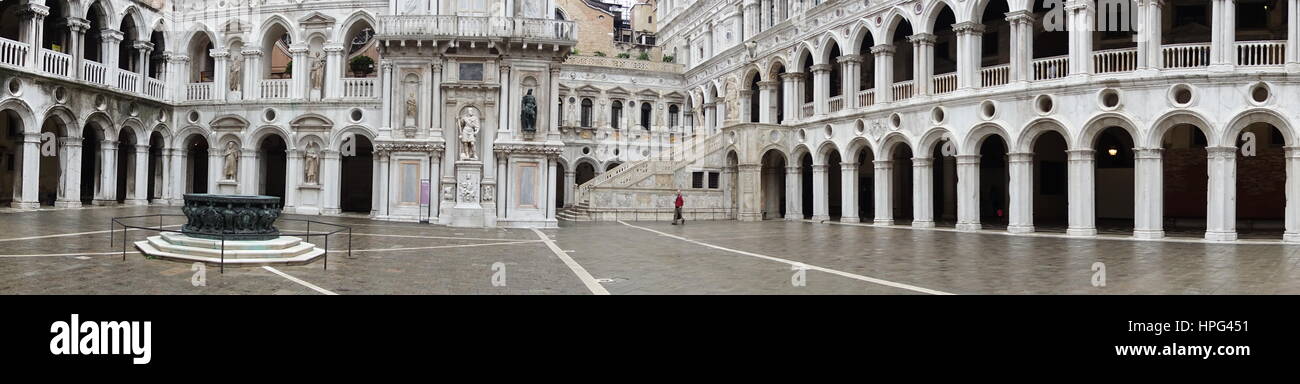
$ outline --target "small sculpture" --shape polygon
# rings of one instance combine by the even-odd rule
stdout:
[[[235,180],[237,176],[239,157],[239,150],[235,142],[231,141],[227,143],[224,155],[224,176],[225,180]]]
[[[313,55],[313,60],[310,69],[310,73],[311,89],[318,90],[322,89],[323,83],[323,74],[325,65],[325,61],[320,53],[318,52]]]
[[[304,160],[305,182],[308,184],[318,184],[319,158],[319,151],[318,146],[315,142],[308,144],[306,153],[304,155]]]
[[[230,62],[230,67],[228,83],[228,89],[231,91],[236,92],[240,91],[242,80],[241,76],[242,68],[242,57],[234,57]]]
[[[416,99],[416,95],[413,93],[407,96],[406,103],[405,122],[407,127],[414,127],[416,124],[418,112],[418,103]]]
[[[522,100],[522,113],[521,120],[522,130],[525,132],[536,132],[536,124],[537,109],[536,100],[532,93],[533,92],[530,88]]]
[[[463,160],[476,160],[477,158],[475,147],[478,140],[478,135],[480,128],[479,118],[477,109],[473,107],[468,107],[462,114],[460,123],[461,127],[460,136],[462,151],[460,158]]]

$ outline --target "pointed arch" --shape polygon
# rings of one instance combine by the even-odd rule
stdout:
[[[859,22],[854,25],[854,29],[850,33],[850,38],[846,47],[841,49],[847,54],[869,55],[871,52],[862,52],[861,48],[866,41],[872,43],[867,47],[874,46],[876,42],[880,40],[869,26],[863,22]]]
[[[935,29],[935,24],[944,10],[947,10],[953,14],[954,18],[957,22],[961,22],[967,19],[958,13],[959,7],[955,6],[947,0],[932,0],[925,10],[921,15],[923,22],[920,29],[913,28],[914,33],[934,33]]]

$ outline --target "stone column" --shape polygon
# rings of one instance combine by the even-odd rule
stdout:
[[[512,96],[510,92],[511,85],[511,65],[502,63],[499,67],[499,90],[497,108],[499,112],[498,119],[498,135],[502,132],[507,132],[511,131],[511,126],[510,111],[512,107]],[[592,114],[597,114],[594,110]]]
[[[1069,76],[1086,75],[1092,73],[1092,37],[1094,30],[1093,15],[1094,11],[1089,0],[1067,0],[1065,7],[1065,12],[1067,20],[1069,37]]]
[[[186,158],[187,152],[183,143],[180,148],[172,149],[171,154],[171,164],[169,169],[170,175],[169,185],[171,190],[169,205],[182,205],[184,196],[188,184],[186,180],[187,166]],[[194,160],[197,161],[204,161],[203,157]]]
[[[860,222],[858,204],[858,184],[859,180],[858,169],[859,165],[855,163],[843,162],[840,164],[841,170],[841,198],[842,196],[841,222],[848,223],[855,223]]]
[[[957,39],[957,76],[958,88],[963,89],[976,88],[980,86],[979,72],[981,68],[982,48],[982,35],[985,31],[985,25],[973,22],[963,22],[957,24],[954,29]]]
[[[292,79],[290,83],[290,92],[289,97],[295,99],[306,99],[310,84],[309,75],[311,66],[309,53],[309,47],[305,44],[291,44],[289,50],[292,59]]]
[[[444,135],[442,127],[443,123],[442,118],[442,110],[444,107],[442,100],[441,84],[442,82],[442,63],[435,63],[431,65],[431,85],[432,89],[431,106],[429,113],[432,132],[430,136],[437,137],[443,137]],[[542,132],[540,125],[541,125],[539,120],[537,129]],[[539,108],[544,104],[540,104]]]
[[[751,109],[750,99],[754,96],[752,91],[748,89],[742,89],[737,92],[737,94],[741,101],[739,104],[740,107],[738,112],[739,122],[744,123],[748,123],[752,122],[752,115],[753,111]],[[760,96],[760,112],[763,102],[762,98]],[[760,117],[760,122],[762,121]]]
[[[1010,201],[1008,207],[1009,220],[1007,231],[1014,233],[1026,233],[1034,231],[1033,216],[1033,188],[1034,184],[1033,171],[1033,159],[1034,153],[1008,153],[1009,179],[1009,197]]]
[[[715,102],[707,102],[704,104],[705,126],[706,135],[711,135],[715,130],[717,118],[716,119]]]
[[[95,205],[110,205],[116,203],[116,178],[117,154],[116,156],[118,142],[106,139],[101,142],[100,169],[100,183],[96,187],[97,189],[94,201]]]
[[[784,89],[784,101],[778,100],[779,108],[783,108],[783,119],[779,123],[785,125],[793,124],[797,119],[799,107],[802,103],[802,99],[796,98],[798,92],[796,89],[798,85],[798,79],[804,74],[795,72],[788,72],[780,74]]]
[[[848,110],[852,110],[860,107],[858,100],[857,94],[860,87],[860,71],[859,67],[862,61],[862,55],[850,55],[840,56],[836,61],[841,64],[842,92],[842,96],[844,99],[844,109]]]
[[[261,81],[265,75],[261,63],[263,54],[259,48],[246,46],[241,52],[241,56],[244,61],[242,68],[243,84],[241,88],[241,93],[244,99],[253,99],[260,98],[261,94]],[[224,87],[223,83],[217,83],[219,89]]]
[[[1283,241],[1288,242],[1300,242],[1300,147],[1293,147],[1285,147],[1286,169],[1286,176],[1285,191],[1287,204],[1285,206],[1285,231],[1283,237]],[[1295,5],[1294,1],[1289,5]]]
[[[1135,221],[1134,237],[1141,239],[1158,239],[1164,237],[1163,226],[1163,187],[1162,148],[1136,148],[1135,153]]]
[[[128,186],[128,192],[126,202],[127,205],[147,205],[148,201],[148,164],[149,146],[146,144],[139,144],[132,147],[134,154],[133,169],[128,172],[133,175],[129,178],[132,184]]]
[[[1009,81],[1025,83],[1032,80],[1033,40],[1033,26],[1036,21],[1031,12],[1022,10],[1008,13],[1006,19],[1009,23],[1011,28],[1010,42],[1011,46],[1009,68]]]
[[[874,163],[875,172],[874,177],[874,188],[875,216],[873,221],[875,225],[893,225],[892,206],[893,182],[892,178],[893,172],[893,160],[875,160]]]
[[[1207,209],[1207,229],[1205,235],[1205,240],[1218,241],[1233,241],[1237,239],[1237,234],[1235,229],[1236,221],[1236,154],[1237,148],[1233,146],[1207,147],[1209,181],[1207,185],[1208,192]]]
[[[227,100],[228,84],[228,71],[227,66],[229,58],[229,54],[227,50],[221,49],[211,49],[210,54],[214,62],[212,96],[214,100]],[[258,97],[258,94],[250,94],[248,98]],[[246,78],[250,75],[245,74]]]
[[[571,207],[574,203],[574,195],[576,187],[576,170],[566,169],[564,176],[564,203],[565,207]]]
[[[738,190],[737,196],[739,211],[737,217],[739,221],[760,221],[763,219],[762,212],[763,203],[760,199],[761,195],[762,166],[759,164],[741,164],[736,167],[738,172],[736,179],[739,185],[731,186]]]
[[[393,92],[393,64],[391,60],[385,59],[381,59],[381,80],[382,92],[380,93],[382,102],[381,107],[381,113],[382,119],[380,131],[382,137],[387,132],[391,132],[393,125],[393,105],[392,101],[395,96]]]
[[[781,82],[777,81],[760,81],[758,84],[760,89],[759,100],[759,121],[766,124],[777,124],[776,117],[776,109],[779,103],[776,90],[781,86]]]
[[[139,81],[137,88],[139,94],[147,94],[147,87],[149,76],[149,69],[151,65],[150,60],[150,54],[154,48],[152,43],[143,41],[136,41],[133,45],[138,54],[139,66],[138,65]]]
[[[813,101],[814,107],[814,116],[820,117],[825,116],[828,112],[828,101],[830,97],[829,89],[830,81],[830,71],[831,69],[829,64],[818,64],[813,66],[812,65],[814,93]]]
[[[259,160],[260,154],[257,148],[251,148],[245,147],[240,150],[237,179],[238,177],[238,189],[240,194],[261,194],[259,188],[260,181],[263,176],[260,172],[260,168]]]
[[[1213,5],[1211,22],[1212,36],[1210,59],[1210,66],[1212,70],[1221,71],[1229,71],[1236,64],[1235,29],[1235,0],[1212,0]]]
[[[815,221],[822,221],[829,220],[828,201],[828,189],[827,166],[823,164],[813,164],[813,211],[812,219]]]
[[[40,61],[40,51],[43,38],[43,29],[44,20],[49,14],[49,9],[47,5],[27,3],[19,6],[24,8],[20,10],[18,15],[22,23],[19,27],[20,33],[20,40],[29,44],[30,48],[27,58],[27,63],[25,63],[30,69],[39,73],[42,69]]]
[[[786,180],[785,184],[786,194],[786,209],[785,220],[790,221],[799,220],[803,220],[802,207],[802,173],[800,167],[796,166],[786,167]]]
[[[1067,151],[1068,163],[1068,224],[1067,235],[1074,236],[1096,236],[1095,217],[1095,180],[1094,176],[1095,164],[1095,149],[1076,149]]]
[[[1162,56],[1161,52],[1162,40],[1162,23],[1163,19],[1162,10],[1164,0],[1140,0],[1135,2],[1138,8],[1139,23],[1137,25],[1138,30],[1137,53],[1137,65],[1140,70],[1156,70],[1162,67]]]
[[[303,167],[303,160],[301,151],[294,149],[288,149],[286,152],[286,172],[284,206],[287,211],[296,211],[299,206],[298,200],[299,194],[299,185],[304,176]]]
[[[772,0],[761,0],[760,10],[759,33],[771,27],[771,23],[773,11]]]
[[[60,166],[62,170],[59,182],[59,191],[55,206],[62,208],[76,208],[82,206],[80,198],[82,139],[69,137],[58,138]]]
[[[548,95],[550,99],[550,104],[552,107],[548,114],[549,116],[551,125],[547,127],[548,131],[548,140],[559,140],[560,136],[559,125],[558,107],[559,86],[561,71],[560,64],[552,63],[549,74],[550,88],[550,92]]]
[[[207,189],[209,193],[221,193],[218,189],[218,181],[223,179],[221,164],[222,166],[222,148],[214,147],[209,147],[207,159],[208,163]],[[197,159],[194,161],[201,161],[201,159]]]
[[[914,59],[913,63],[914,83],[915,95],[928,95],[936,92],[932,88],[933,76],[933,64],[935,36],[927,33],[921,33],[908,36],[908,40],[912,43],[913,55]],[[961,40],[959,35],[959,45]],[[960,56],[960,47],[958,50]]]
[[[330,149],[321,150],[321,163],[319,169],[319,182],[323,187],[321,191],[321,213],[328,215],[336,215],[341,213],[341,193],[340,189],[343,187],[341,179],[341,155],[339,151]],[[436,195],[436,191],[430,192]]]
[[[342,80],[345,76],[344,67],[349,63],[344,63],[343,56],[344,47],[340,44],[331,44],[323,47],[327,59],[324,77],[324,89],[322,91],[322,97],[329,99],[338,99],[342,97]]]
[[[743,20],[743,40],[748,40],[755,36],[759,31],[758,25],[759,23],[759,9],[757,0],[743,0],[742,4]]]
[[[77,79],[84,79],[83,69],[84,71],[84,39],[85,33],[90,27],[88,20],[76,17],[68,17],[66,20],[69,30],[68,53],[73,56],[73,72]],[[28,60],[35,61],[34,57]]]
[[[1292,72],[1300,71],[1300,0],[1287,0],[1287,24],[1286,63],[1286,72]]]
[[[40,137],[40,133],[23,133],[22,151],[20,155],[22,175],[16,175],[16,185],[21,185],[21,190],[14,195],[15,199],[11,204],[12,208],[27,209],[34,209],[39,207]]]
[[[933,158],[913,157],[912,161],[913,167],[913,204],[914,218],[912,224],[913,228],[931,228],[935,227],[933,205]]]
[[[980,155],[957,155],[957,172],[958,176],[957,191],[957,203],[958,213],[956,229],[963,231],[976,231],[982,228],[980,221],[980,179]]]
[[[891,44],[880,44],[872,47],[871,52],[875,58],[875,84],[876,88],[875,93],[875,102],[878,104],[892,101],[891,87],[893,83],[893,70],[892,66],[895,47]]]

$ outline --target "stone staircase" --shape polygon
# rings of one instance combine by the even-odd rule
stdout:
[[[664,188],[662,181],[667,180],[671,181],[676,173],[724,149],[726,134],[720,132],[712,135],[697,135],[684,138],[682,142],[665,151],[661,151],[645,159],[624,163],[577,187],[574,200],[574,206],[566,208],[557,213],[557,219],[565,221],[598,221],[608,213],[624,209],[630,212],[638,210],[638,207],[599,207],[592,200],[593,194],[597,192],[645,190],[654,188],[648,185],[653,184],[660,189]],[[651,184],[647,179],[655,179]],[[646,207],[639,210],[645,211]]]

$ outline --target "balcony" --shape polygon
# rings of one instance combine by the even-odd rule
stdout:
[[[389,15],[380,17],[377,36],[381,39],[487,39],[499,38],[523,39],[564,42],[577,42],[576,26],[572,21],[485,16],[429,15]]]
[[[570,65],[595,66],[642,71],[664,72],[671,73],[684,73],[684,65],[666,62],[660,62],[644,60],[628,59],[623,59],[611,57],[587,56],[570,55],[563,64]]]

